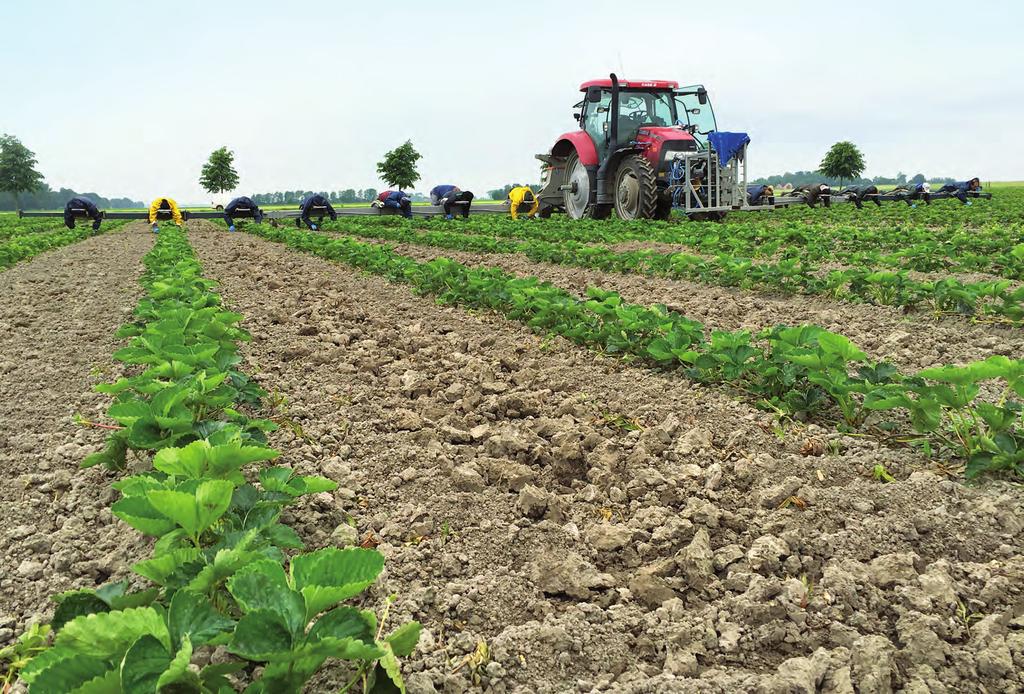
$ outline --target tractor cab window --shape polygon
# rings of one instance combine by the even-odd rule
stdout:
[[[675,95],[679,125],[688,126],[703,149],[707,147],[707,135],[717,129],[714,115],[710,100],[705,97],[705,103],[700,103],[700,97],[697,92],[703,89],[699,84],[676,91]]]
[[[619,136],[620,144],[635,139],[638,129],[645,126],[666,127],[674,125],[673,110],[673,95],[667,91],[624,90],[620,91]]]
[[[581,124],[584,130],[591,138],[599,152],[605,152],[607,147],[608,131],[608,114],[610,109],[611,99],[611,91],[602,91],[600,101],[596,102],[584,101],[585,108]]]

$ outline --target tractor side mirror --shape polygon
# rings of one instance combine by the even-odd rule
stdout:
[[[576,121],[580,121],[581,117],[582,117],[582,113],[578,112],[574,112],[576,113],[573,113],[573,116]]]
[[[586,100],[591,103],[599,103],[601,100],[601,91],[600,87],[590,87],[587,91],[587,95]]]
[[[708,101],[707,92],[705,88],[702,87],[697,90],[698,102],[702,105],[706,105]]]

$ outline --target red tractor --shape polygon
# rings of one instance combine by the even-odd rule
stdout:
[[[696,198],[703,189],[706,195],[715,172],[707,170],[714,157],[700,155],[708,150],[708,134],[717,129],[705,87],[699,85],[680,89],[675,81],[653,80],[619,80],[613,73],[608,79],[585,82],[579,89],[586,95],[574,115],[581,129],[563,134],[548,153],[537,157],[548,164],[547,179],[539,195],[542,217],[562,208],[572,218],[607,218],[613,211],[621,219],[667,219],[674,205],[682,205],[690,210],[719,206]],[[678,163],[686,153],[694,153],[693,158],[685,155],[686,171],[682,175]],[[707,217],[722,213],[709,211],[690,215]],[[684,197],[692,198],[688,204],[680,201],[680,190]]]

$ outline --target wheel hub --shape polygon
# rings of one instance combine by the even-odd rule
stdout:
[[[618,207],[620,211],[632,218],[636,216],[638,212],[640,192],[640,184],[635,174],[631,171],[626,171],[620,178],[617,188]]]
[[[576,159],[573,167],[569,173],[566,182],[570,188],[565,193],[565,203],[568,213],[574,218],[581,218],[584,214],[590,198],[590,181],[588,172],[580,160]]]

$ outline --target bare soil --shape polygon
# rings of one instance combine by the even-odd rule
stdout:
[[[243,313],[255,339],[243,349],[248,368],[267,389],[288,397],[288,414],[302,430],[282,428],[273,441],[293,467],[335,479],[341,487],[295,510],[292,521],[311,547],[374,539],[388,560],[374,600],[396,592],[395,617],[421,619],[426,628],[417,651],[403,663],[410,692],[951,692],[1010,692],[1024,689],[1024,572],[1021,487],[991,480],[973,488],[928,468],[912,453],[811,426],[774,434],[770,417],[715,390],[588,352],[559,339],[548,341],[501,317],[442,306],[403,287],[267,241],[198,224],[190,236],[209,277],[219,280],[226,305]],[[701,311],[723,323],[772,322],[784,304],[720,293],[676,283],[642,284],[620,277],[631,301],[660,291],[697,318]],[[832,306],[835,323],[884,340],[900,321],[877,327],[882,312],[855,320]],[[341,670],[325,672],[309,691],[333,691],[343,683]],[[793,300],[789,322],[825,311]],[[868,474],[880,462],[898,479],[882,485]],[[919,359],[931,353],[915,334],[904,347]],[[481,642],[489,647],[489,659],[469,659]],[[543,276],[566,282],[556,268],[543,266]],[[525,269],[519,259],[487,258]]]
[[[142,271],[141,259],[154,242],[145,225],[136,224],[37,256],[0,273],[0,496],[3,500],[4,522],[0,535],[0,560],[5,568],[0,574],[0,646],[13,639],[31,621],[48,621],[54,606],[49,596],[69,589],[93,587],[129,576],[130,559],[145,546],[141,538],[112,517],[109,508],[116,496],[107,474],[99,469],[82,470],[78,467],[85,456],[101,447],[106,431],[76,425],[75,413],[91,420],[101,419],[110,397],[92,391],[93,385],[115,379],[121,371],[111,360],[112,353],[123,345],[113,334],[128,319],[142,291],[137,279]]]

